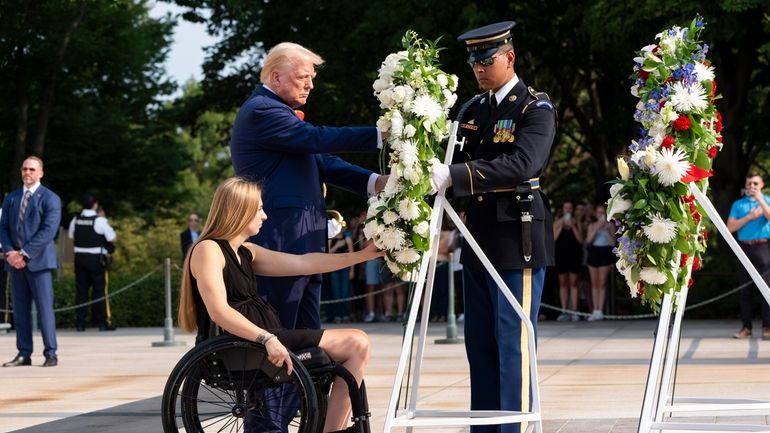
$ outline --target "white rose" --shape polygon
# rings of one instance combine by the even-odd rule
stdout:
[[[376,92],[380,92],[390,87],[392,83],[391,82],[391,81],[386,79],[380,78],[374,81],[373,86],[373,87]]]
[[[403,132],[404,126],[404,119],[399,111],[393,111],[391,118],[391,133],[397,138],[401,137]]]
[[[384,115],[377,120],[376,125],[381,132],[388,132],[391,126],[391,123]]]
[[[429,229],[430,227],[428,222],[426,221],[421,221],[421,222],[413,227],[414,232],[421,236],[422,237],[427,238],[429,234]]]
[[[416,128],[412,125],[410,124],[405,126],[403,132],[403,136],[407,138],[413,138],[416,132]]]
[[[381,103],[379,108],[387,109],[391,107],[394,101],[392,96],[393,94],[392,90],[388,89],[385,89],[377,95],[377,96]]]

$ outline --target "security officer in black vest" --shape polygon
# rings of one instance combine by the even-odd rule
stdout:
[[[550,204],[540,188],[540,177],[544,172],[556,130],[556,115],[554,107],[546,94],[525,85],[514,72],[515,55],[511,33],[514,23],[509,21],[485,26],[462,34],[458,39],[465,42],[469,54],[468,61],[483,92],[474,97],[459,110],[460,133],[466,140],[463,150],[457,152],[452,165],[436,164],[431,181],[435,190],[452,185],[453,196],[470,196],[466,217],[468,229],[536,327],[546,267],[553,264],[553,240]],[[475,253],[469,248],[464,248],[460,257],[464,267],[465,339],[471,377],[471,410],[530,411],[531,398],[528,346],[536,343],[528,340],[525,327]],[[472,426],[472,433],[525,431],[526,425],[520,424]]]
[[[98,201],[92,194],[85,194],[82,199],[83,211],[71,221],[68,233],[70,238],[74,240],[76,291],[76,304],[83,304],[89,300],[89,288],[93,288],[92,295],[94,300],[105,296],[107,258],[114,250],[115,232],[106,219],[97,215]],[[105,299],[92,304],[92,315],[93,323],[98,326],[100,331],[110,331],[116,329],[110,323],[108,315],[108,305]],[[86,327],[87,309],[84,305],[76,309],[76,331],[84,331]]]

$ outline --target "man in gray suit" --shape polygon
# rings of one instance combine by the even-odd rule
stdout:
[[[44,345],[45,367],[52,367],[58,364],[52,279],[51,270],[57,267],[54,239],[58,231],[61,218],[61,202],[59,196],[41,184],[40,180],[43,176],[43,161],[31,155],[22,163],[21,172],[23,187],[8,194],[2,204],[2,217],[0,217],[0,240],[6,259],[5,269],[9,271],[14,308],[14,321],[18,354],[14,359],[3,364],[3,367],[26,366],[31,365],[31,356],[33,352],[31,304],[34,299],[38,313]]]

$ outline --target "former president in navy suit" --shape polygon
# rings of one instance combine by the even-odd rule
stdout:
[[[260,76],[261,83],[240,109],[234,123],[230,145],[235,174],[263,183],[264,209],[268,217],[254,242],[272,250],[297,254],[326,251],[327,245],[327,219],[322,187],[324,182],[363,196],[376,193],[384,184],[385,178],[329,154],[333,152],[376,151],[381,147],[382,137],[377,127],[334,127],[316,126],[304,121],[302,113],[294,111],[305,103],[313,86],[315,68],[323,63],[323,58],[299,45],[285,42],[271,49],[266,58]],[[284,326],[288,328],[320,328],[320,304],[321,274],[308,276],[276,278],[258,277],[258,288],[278,311]]]
[[[16,330],[17,355],[12,361],[4,363],[3,367],[30,365],[33,351],[31,305],[33,299],[38,312],[43,340],[45,361],[42,366],[56,366],[58,361],[55,322],[53,289],[51,271],[57,267],[57,261],[54,240],[59,228],[61,217],[61,202],[59,196],[41,184],[40,180],[43,176],[43,161],[36,157],[28,157],[22,164],[21,173],[23,187],[8,194],[3,202],[0,223],[0,239],[6,258],[6,268],[10,273],[10,277],[14,309],[14,322]]]

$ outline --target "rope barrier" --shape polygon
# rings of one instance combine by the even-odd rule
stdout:
[[[83,307],[99,302],[103,300],[107,300],[135,286],[145,280],[158,271],[163,268],[163,264],[158,266],[141,277],[112,293],[106,295],[80,304],[63,307],[54,310],[54,312],[59,312],[68,311]],[[12,313],[13,309],[9,310],[0,309],[0,312],[5,312]]]

